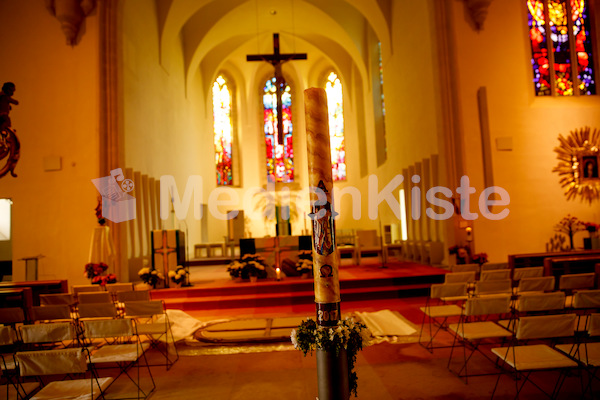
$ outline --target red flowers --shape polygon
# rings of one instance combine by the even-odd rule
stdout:
[[[116,283],[117,281],[116,275],[111,273],[111,274],[101,276],[97,276],[93,277],[91,283],[94,284],[98,284],[102,286],[106,285],[108,283]]]
[[[93,279],[91,278],[97,277],[101,275],[108,269],[108,265],[104,263],[89,263],[85,265],[85,274],[88,279]]]

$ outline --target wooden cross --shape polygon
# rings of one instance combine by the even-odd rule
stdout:
[[[283,143],[283,122],[282,99],[282,95],[285,90],[286,83],[283,78],[281,66],[284,62],[292,60],[307,60],[307,53],[280,53],[279,38],[279,33],[273,33],[273,54],[263,54],[247,55],[247,61],[267,61],[275,67],[276,86],[277,90],[276,94],[277,98],[277,119],[278,139],[278,143]]]
[[[155,253],[162,254],[163,258],[163,269],[165,280],[165,287],[169,287],[169,281],[168,274],[169,270],[168,259],[169,254],[176,253],[177,251],[177,247],[169,247],[168,245],[167,230],[162,230],[162,248],[155,249]]]

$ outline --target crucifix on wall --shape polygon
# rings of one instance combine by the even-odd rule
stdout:
[[[283,142],[283,122],[282,99],[282,95],[285,90],[286,84],[282,72],[282,64],[287,61],[294,60],[306,60],[307,56],[306,53],[280,53],[279,38],[279,33],[273,33],[273,54],[261,54],[247,55],[247,61],[267,61],[275,67],[275,73],[277,92],[276,91],[277,101],[277,120],[278,140],[279,144]]]

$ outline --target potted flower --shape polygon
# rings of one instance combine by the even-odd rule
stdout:
[[[471,263],[471,259],[470,250],[469,246],[462,246],[456,245],[449,248],[449,253],[450,255],[455,254],[456,256],[456,264],[467,264]]]
[[[107,284],[117,283],[117,279],[115,274],[109,273],[111,274],[105,275],[99,275],[92,278],[91,283],[94,284],[98,284],[102,286],[104,286]]]
[[[262,256],[255,254],[246,254],[242,257],[241,261],[243,265],[242,274],[242,278],[249,278],[251,282],[255,282],[258,278],[266,278],[267,274],[266,269],[267,265],[265,260]]]
[[[300,273],[303,278],[307,278],[312,274],[313,268],[312,251],[304,250],[299,253],[299,258],[296,264],[296,270]]]
[[[250,279],[251,281],[255,281],[259,278],[266,278],[267,274],[266,269],[267,265],[265,260],[262,256],[254,254],[244,254],[240,260],[235,260],[230,263],[227,270],[232,278],[237,280],[246,279]]]
[[[98,263],[87,263],[85,266],[85,273],[84,275],[89,279],[93,279],[101,275],[108,269],[108,265],[102,262]]]
[[[241,275],[243,267],[243,265],[240,261],[236,260],[234,260],[229,264],[227,268],[227,272],[230,274],[231,278],[237,281],[241,281]]]
[[[320,326],[313,319],[309,318],[299,325],[297,329],[292,330],[291,336],[291,340],[295,348],[301,350],[305,357],[308,352],[312,353],[316,349],[319,360],[327,355],[335,355],[337,359],[341,364],[337,369],[340,371],[347,371],[348,375],[349,391],[353,393],[357,397],[357,375],[354,369],[358,351],[371,344],[371,333],[363,323],[355,322],[353,318],[348,318],[338,321],[337,326]]]
[[[146,284],[152,287],[152,288],[156,288],[156,285],[164,280],[164,276],[161,273],[154,269],[151,270],[147,267],[142,267],[138,272],[140,279]]]
[[[170,270],[168,274],[169,277],[171,282],[173,283],[178,287],[180,287],[185,281],[188,275],[188,273],[184,267],[180,265],[178,266],[177,266],[176,270]]]
[[[476,253],[472,255],[471,258],[472,263],[478,263],[480,266],[485,263],[488,262],[488,257],[486,253]]]

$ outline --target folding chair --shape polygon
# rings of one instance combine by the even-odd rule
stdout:
[[[105,318],[117,318],[118,314],[114,304],[112,302],[108,303],[98,303],[80,304],[78,308],[78,319]]]
[[[102,286],[100,285],[75,285],[73,286],[72,287],[72,291],[73,295],[77,298],[78,295],[83,292],[98,292],[103,290]]]
[[[102,343],[91,352],[90,362],[97,370],[118,368],[119,372],[106,389],[113,385],[122,375],[126,375],[135,387],[137,397],[118,397],[122,398],[130,398],[145,399],[153,393],[156,387],[146,356],[146,351],[149,347],[149,343],[142,343],[134,327],[134,321],[130,319],[96,319],[82,321],[84,340],[87,345],[91,346],[94,341],[100,340]],[[152,387],[143,389],[140,374],[141,366],[139,362],[143,359]],[[119,394],[130,389],[126,386],[121,385]],[[135,366],[137,370],[133,377],[129,372]]]
[[[476,263],[471,263],[473,264],[462,264],[452,265],[450,268],[451,272],[475,272],[477,275],[480,271],[480,265]]]
[[[18,363],[21,377],[37,377],[41,382],[43,376],[55,375],[86,374],[88,369],[89,352],[83,348],[72,348],[68,349],[46,350],[16,353],[15,357]],[[103,395],[103,391],[110,385],[112,378],[98,378],[92,369],[89,378],[84,378],[69,380],[54,381],[47,383],[32,399],[55,399],[59,400],[70,399],[95,399]]]
[[[40,305],[44,306],[51,305],[65,305],[72,306],[75,304],[75,300],[72,294],[68,293],[61,293],[59,294],[40,294],[39,297],[40,301]]]
[[[570,344],[560,344],[554,347],[563,352],[585,366],[589,376],[589,380],[582,397],[589,391],[591,392],[593,397],[592,385],[594,380],[598,379],[596,376],[598,369],[600,366],[600,343],[597,339],[600,335],[600,314],[596,313],[590,314],[590,317],[587,332],[588,337],[582,343]],[[590,340],[597,340],[593,342],[590,342]]]
[[[485,358],[492,359],[479,348],[485,340],[501,340],[509,338],[513,335],[512,332],[496,323],[501,317],[510,315],[511,310],[510,305],[511,299],[511,295],[498,295],[491,296],[470,298],[466,301],[464,309],[458,323],[448,325],[448,330],[454,333],[454,339],[448,362],[448,369],[459,377],[465,379],[465,383],[468,383],[468,376],[475,376],[488,375],[491,373],[481,373],[469,375],[467,367],[469,361],[477,349]],[[462,367],[457,371],[452,370],[451,365],[454,348],[460,345],[463,347],[463,360]],[[467,357],[467,348],[471,351]],[[474,319],[479,317],[479,321]]]
[[[447,284],[454,283],[471,283],[475,282],[476,278],[476,274],[473,270],[469,272],[451,272],[445,274],[445,282],[443,282]]]
[[[595,273],[584,273],[580,274],[569,274],[561,275],[559,281],[559,290],[566,291],[567,295],[572,294],[575,290],[592,289],[595,287]]]
[[[74,324],[70,322],[57,322],[33,324],[20,326],[19,331],[23,345],[30,350],[46,349],[50,349],[58,347],[73,347],[78,344]]]
[[[134,289],[133,283],[128,282],[130,283],[118,283],[106,284],[105,287],[106,291],[111,294],[113,301],[116,302],[117,300],[117,294],[120,292],[126,292],[133,291]]]
[[[482,272],[492,270],[497,270],[508,269],[508,263],[485,263],[481,265],[480,270]]]
[[[503,294],[508,294],[512,293],[512,284],[510,280],[506,279],[505,280],[501,280],[479,281],[475,282],[475,290],[474,292],[475,296],[479,296]]]
[[[114,302],[112,299],[111,293],[105,292],[85,292],[78,295],[78,299],[79,305],[84,304],[110,303]]]
[[[19,307],[9,307],[7,308],[0,308],[0,324],[12,326],[16,331],[16,326],[19,324],[23,324],[26,320],[24,310]]]
[[[569,305],[578,316],[576,331],[578,332],[585,331],[587,327],[589,315],[596,312],[600,312],[600,290],[581,290],[576,292],[571,297],[572,301]]]
[[[444,284],[431,284],[430,295],[427,299],[425,307],[420,308],[424,314],[419,335],[419,343],[432,353],[434,348],[433,340],[440,330],[447,330],[447,320],[451,317],[459,317],[462,313],[462,308],[457,303],[467,300],[467,283],[449,283]],[[424,321],[427,317],[430,337],[428,342],[424,343],[421,339],[426,322]],[[439,304],[431,305],[432,301],[435,301]],[[436,348],[442,348],[450,346],[437,346]],[[438,328],[433,333],[434,325]]]
[[[543,277],[521,278],[516,289],[516,293],[533,292],[549,292],[554,291],[555,287],[555,276],[541,276]]]
[[[556,313],[564,310],[565,300],[565,296],[564,292],[551,292],[547,293],[539,292],[522,293],[515,301],[513,306],[514,310],[514,315],[509,321],[499,321],[500,325],[504,326],[508,329],[514,332],[516,323],[520,317],[552,313]]]
[[[560,314],[558,315],[549,315],[522,317],[519,319],[513,345],[504,347],[495,348],[491,350],[499,359],[503,361],[505,366],[510,366],[514,372],[515,387],[517,398],[525,383],[530,382],[551,398],[556,398],[565,379],[564,371],[579,366],[576,362],[564,354],[547,344],[542,343],[523,345],[518,344],[527,341],[545,339],[574,338],[576,316],[572,314]],[[541,387],[530,379],[531,373],[543,370],[560,370],[561,372],[555,384],[551,394],[546,393]],[[492,395],[493,397],[503,374],[499,374]]]
[[[156,365],[164,365],[168,371],[179,358],[178,351],[171,327],[171,323],[165,310],[164,302],[161,300],[155,300],[151,301],[140,301],[124,302],[125,317],[136,319],[137,334],[146,336],[151,340],[152,346],[165,356],[165,363]],[[172,347],[174,355],[174,360],[169,352],[169,341]],[[164,351],[161,349],[160,344],[164,341],[165,347]]]
[[[544,275],[544,269],[543,265],[538,267],[534,267],[514,268],[513,273],[512,280],[517,282],[524,278],[528,278],[541,277]]]
[[[17,344],[15,343],[17,339],[17,333],[11,326],[0,326],[0,375],[3,381],[0,387],[0,393],[6,393],[6,399],[17,398],[25,398],[31,393],[39,388],[39,383],[35,382],[27,383],[22,383],[17,379],[18,372],[14,356],[17,349]]]
[[[148,290],[132,290],[130,291],[117,292],[117,301],[121,303],[132,301],[150,301],[150,295]]]
[[[43,321],[66,320],[72,320],[72,315],[70,306],[65,304],[61,305],[52,305],[33,307],[32,310],[32,321]]]
[[[498,270],[494,270],[482,271],[480,275],[480,281],[503,280],[510,280],[510,275],[511,271],[507,269],[496,269]]]

